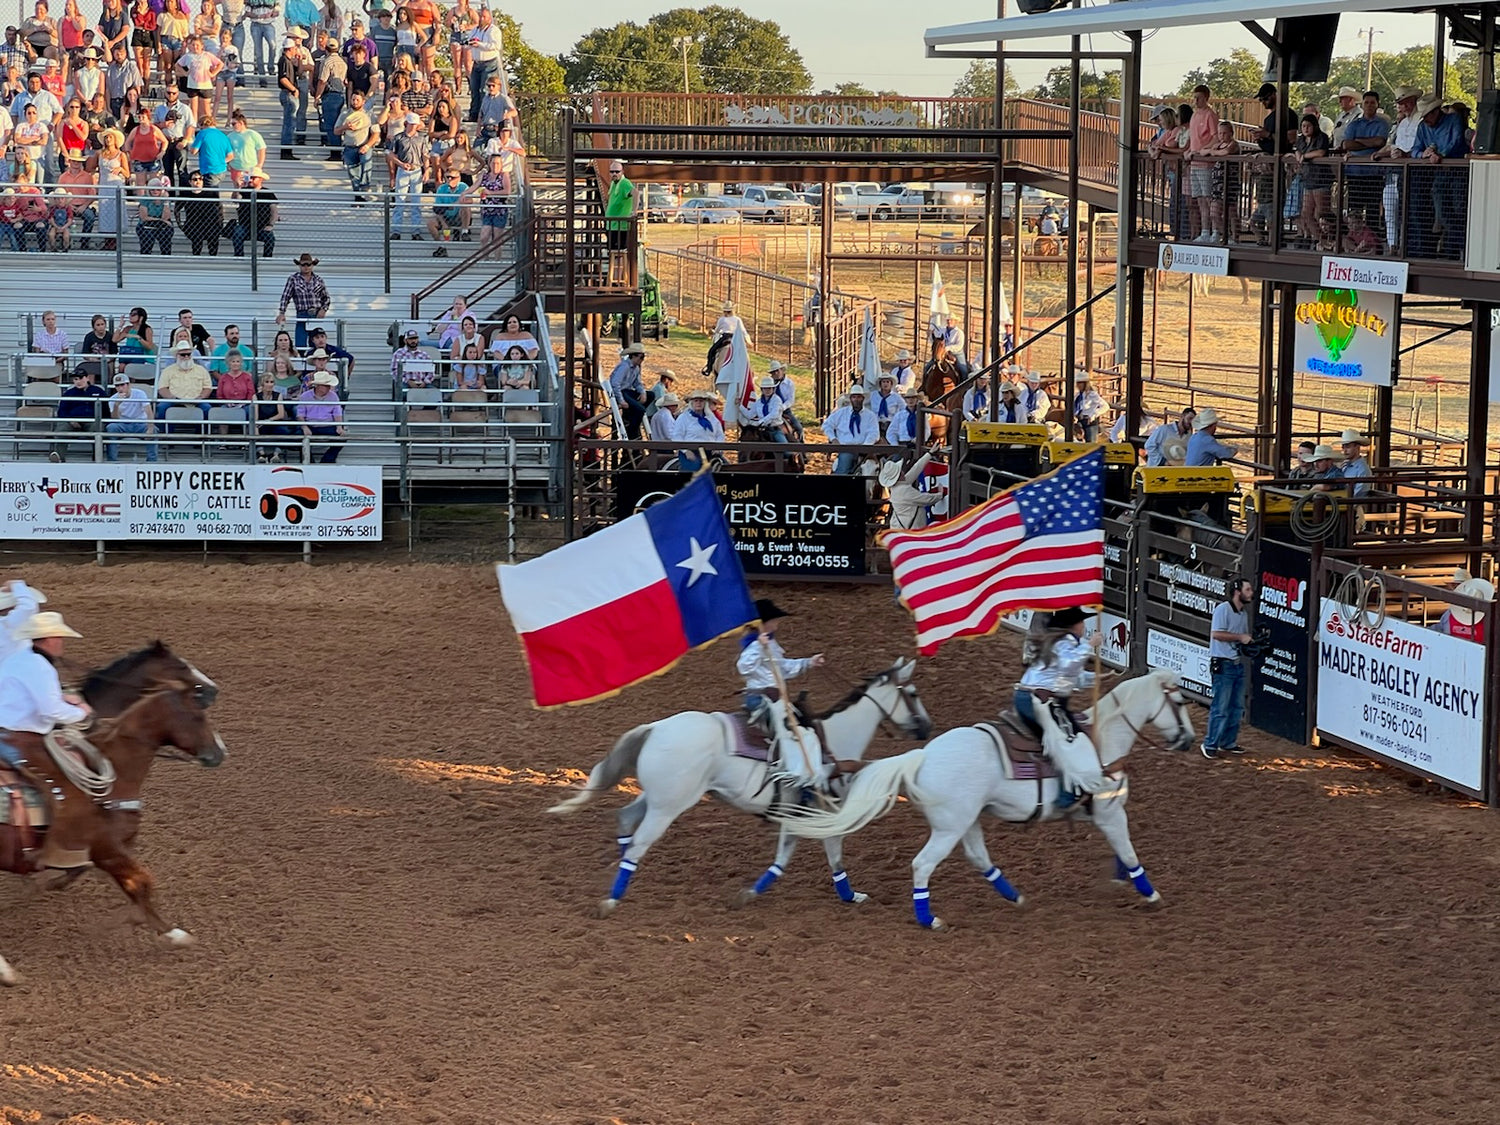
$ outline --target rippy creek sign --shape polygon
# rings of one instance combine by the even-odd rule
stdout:
[[[288,541],[379,541],[382,534],[380,467],[331,465],[226,467],[201,465],[73,465],[12,463],[0,466],[0,538],[14,539]]]
[[[857,577],[865,574],[865,491],[862,477],[767,473],[721,473],[714,477],[742,566],[747,574],[774,576]],[[627,471],[616,475],[617,514],[622,518],[676,492],[690,479],[686,473]]]

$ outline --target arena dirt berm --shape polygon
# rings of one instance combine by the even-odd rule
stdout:
[[[0,1122],[104,1125],[277,1125],[282,1122],[503,1123],[1107,1123],[1113,1125],[1500,1121],[1495,966],[1500,828],[1492,815],[1393,771],[1248,734],[1246,760],[1222,763],[1146,749],[1132,757],[1132,835],[1167,906],[1153,912],[1111,884],[1102,842],[1086,830],[989,828],[991,851],[1030,904],[1014,910],[956,855],[932,879],[935,907],[958,931],[943,938],[910,922],[909,861],[925,837],[922,820],[904,805],[846,846],[849,871],[871,903],[847,907],[835,897],[818,847],[804,845],[775,891],[743,911],[730,905],[772,857],[768,828],[712,802],[690,811],[647,856],[624,907],[606,922],[588,915],[612,878],[614,824],[606,811],[562,821],[542,814],[629,726],[688,707],[732,707],[731,647],[713,646],[666,675],[595,706],[543,714],[530,710],[518,651],[487,566],[255,565],[32,566],[25,571],[87,635],[72,653],[94,663],[160,635],[224,684],[216,710],[231,756],[218,771],[158,763],[140,849],[158,877],[166,914],[198,937],[195,949],[172,952],[122,922],[119,891],[95,874],[64,895],[37,896],[19,879],[5,882],[0,946],[28,980],[0,997],[4,1074]],[[766,587],[797,614],[784,636],[792,653],[827,650],[832,669],[808,683],[823,701],[910,647],[908,624],[886,588]],[[981,719],[1018,672],[1013,638],[953,645],[920,668],[918,684],[939,728]]]

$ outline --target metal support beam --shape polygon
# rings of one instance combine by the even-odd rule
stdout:
[[[1279,470],[1280,466],[1276,460],[1274,437],[1279,399],[1277,393],[1276,354],[1274,345],[1276,325],[1274,300],[1276,291],[1271,283],[1262,281],[1261,288],[1258,367],[1259,383],[1259,400],[1257,404],[1257,430],[1262,436],[1257,439],[1256,459],[1261,463],[1274,466]]]
[[[1114,342],[1116,365],[1126,353],[1128,246],[1136,225],[1137,178],[1139,147],[1139,129],[1136,125],[1140,95],[1142,38],[1140,31],[1128,32],[1131,45],[1123,66],[1120,120],[1119,183],[1117,196],[1116,307]]]
[[[1485,541],[1485,498],[1487,466],[1490,369],[1492,356],[1492,324],[1495,305],[1476,301],[1472,313],[1471,373],[1469,391],[1466,463],[1467,491],[1470,495],[1466,534],[1466,542],[1476,545]]]
[[[1065,286],[1067,308],[1074,311],[1078,304],[1078,286],[1077,282],[1079,217],[1078,204],[1080,158],[1079,146],[1076,140],[1068,145],[1068,227],[1065,259],[1067,272]],[[1073,439],[1075,422],[1072,409],[1076,394],[1077,315],[1070,315],[1065,330],[1063,386],[1065,415],[1064,432],[1069,440]],[[1081,46],[1080,37],[1074,35],[1071,40],[1070,85],[1069,108],[1071,122],[1080,121],[1081,100],[1080,95],[1081,68],[1078,54]]]
[[[927,58],[962,60],[993,60],[996,53],[982,50],[946,51],[928,46],[926,54]],[[1005,51],[1006,57],[1012,60],[1037,61],[1067,60],[1071,53],[1058,50],[1050,51],[1036,50],[1032,51]],[[1087,50],[1078,52],[1079,57],[1083,59],[1123,62],[1129,57],[1125,52]]]
[[[1295,305],[1297,286],[1289,284],[1282,284],[1277,287],[1278,296],[1277,327],[1279,332],[1277,343],[1276,421],[1273,459],[1269,462],[1279,470],[1291,464],[1295,377]]]
[[[577,535],[575,484],[577,435],[573,420],[573,404],[575,400],[576,249],[575,160],[574,154],[575,112],[571,105],[562,109],[562,128],[565,192],[564,271],[564,304],[565,334],[562,400],[558,407],[565,420],[566,446],[563,469],[563,501],[565,506],[564,537],[567,542],[573,541]]]
[[[1146,273],[1144,269],[1125,267],[1127,297],[1124,321],[1125,396],[1128,433],[1144,435],[1142,412],[1143,370],[1144,298]]]

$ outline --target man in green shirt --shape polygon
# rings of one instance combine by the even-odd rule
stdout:
[[[615,160],[609,166],[610,188],[605,207],[606,228],[610,262],[608,285],[627,285],[630,276],[629,259],[630,230],[633,224],[635,205],[633,185],[624,175],[622,162]]]

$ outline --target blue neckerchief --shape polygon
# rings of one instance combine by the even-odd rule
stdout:
[[[712,424],[706,414],[701,415],[694,413],[694,416],[701,428],[711,432],[713,428]]]
[[[976,389],[973,394],[973,410],[979,411],[984,409],[986,405],[986,396],[984,391]]]
[[[888,408],[887,396],[881,395],[879,404],[878,417],[885,418],[889,417]]]
[[[914,439],[915,433],[915,429],[916,415],[908,410],[906,427],[907,433],[907,437]]]
[[[859,433],[861,424],[860,419],[861,411],[854,410],[851,406],[850,424],[852,432]]]

